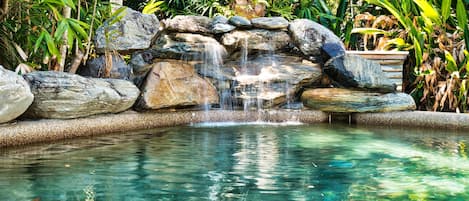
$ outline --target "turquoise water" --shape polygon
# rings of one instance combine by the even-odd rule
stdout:
[[[347,200],[469,200],[469,163],[466,146],[469,136],[448,131],[396,129],[363,128],[339,125],[251,125],[218,124],[166,128],[68,141],[22,148],[1,150],[0,200],[87,200],[130,200],[258,200],[262,201],[309,200],[322,200],[326,201]]]

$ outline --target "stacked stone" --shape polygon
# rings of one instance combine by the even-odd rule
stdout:
[[[415,109],[415,103],[409,95],[395,92],[395,86],[383,73],[379,64],[357,56],[346,55],[342,41],[326,28],[310,20],[298,19],[290,22],[280,17],[264,17],[249,19],[238,16],[227,18],[219,16],[212,19],[201,16],[179,16],[159,22],[155,15],[145,15],[127,8],[125,17],[119,22],[112,24],[106,22],[97,30],[96,47],[98,52],[118,52],[132,55],[128,65],[119,54],[104,54],[88,63],[87,67],[80,68],[79,75],[56,72],[34,72],[21,76],[0,67],[0,123],[11,121],[24,113],[24,118],[75,118],[98,114],[122,112],[133,107],[139,110],[184,108],[209,104],[218,104],[220,100],[219,94],[228,91],[235,102],[244,102],[256,99],[257,108],[274,108],[296,100],[301,100],[305,107],[330,112],[382,112]],[[112,68],[108,75],[113,79],[103,79],[106,60],[112,60]]]

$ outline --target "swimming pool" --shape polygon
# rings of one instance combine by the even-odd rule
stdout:
[[[447,131],[361,127],[337,124],[294,125],[288,124],[266,124],[210,123],[158,129],[63,141],[52,144],[43,144],[21,148],[3,149],[1,153],[0,186],[0,200],[210,200],[417,200],[469,200],[469,164],[466,145],[469,138],[462,133]]]

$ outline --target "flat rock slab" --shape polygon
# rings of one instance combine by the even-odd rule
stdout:
[[[155,42],[150,50],[146,51],[151,54],[152,58],[172,59],[195,60],[204,60],[204,55],[209,54],[206,52],[212,52],[217,51],[221,54],[226,54],[226,50],[218,41],[211,37],[205,36],[200,34],[186,33],[171,33],[167,34],[161,34]]]
[[[254,27],[266,29],[284,29],[288,27],[289,23],[285,18],[281,17],[258,17],[260,18],[255,18],[251,19],[251,22]]]
[[[223,35],[221,42],[230,52],[244,48],[248,50],[275,51],[286,48],[290,44],[291,40],[287,32],[279,30],[253,29],[251,30],[237,30]]]
[[[151,14],[143,14],[137,11],[127,8],[124,12],[124,17],[119,21],[113,24],[109,24],[113,19],[108,20],[101,26],[97,29],[95,38],[96,49],[100,52],[104,52],[105,49],[112,50],[123,51],[145,49],[151,46],[151,40],[155,37],[159,30],[159,21],[155,15]]]
[[[244,17],[240,16],[234,16],[229,19],[229,23],[237,27],[244,28],[248,28],[252,27],[251,21]]]
[[[184,107],[211,104],[218,104],[219,99],[217,89],[206,80],[198,76],[193,66],[186,62],[178,60],[168,60],[170,59],[153,64],[152,69],[142,87],[142,93],[136,104],[136,108],[140,110],[147,109],[179,108]]]
[[[8,122],[16,118],[25,112],[30,105],[33,101],[33,95],[27,82],[19,75],[12,71],[7,70],[0,66],[0,123]]]
[[[414,100],[410,95],[403,93],[389,93],[385,94],[338,88],[321,88],[319,89],[310,89],[303,92],[301,99],[306,107],[319,110],[326,112],[349,113],[378,112],[405,111],[403,110],[415,110],[416,106]]]
[[[112,79],[86,78],[78,75],[60,72],[46,71],[37,71],[23,75],[30,85],[35,98],[33,103],[26,112],[25,116],[31,118],[45,118],[68,119],[106,113],[116,113],[124,111],[130,108],[135,102],[140,92],[139,90],[132,82],[124,80]]]
[[[171,19],[167,19],[163,21],[164,27],[166,30],[170,31],[188,33],[211,33],[210,24],[211,26],[211,19],[207,17],[203,16],[186,16],[178,15]]]

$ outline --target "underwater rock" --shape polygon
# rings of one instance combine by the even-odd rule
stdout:
[[[159,21],[155,15],[151,14],[143,14],[137,11],[127,8],[124,16],[121,20],[113,24],[109,24],[113,19],[106,20],[96,31],[95,41],[97,52],[104,52],[105,49],[112,50],[123,51],[143,49],[149,48],[151,44],[151,41],[157,33],[159,28]]]
[[[270,29],[284,29],[288,27],[289,23],[285,18],[281,17],[258,17],[260,18],[255,18],[251,19],[251,22],[253,26],[257,28]]]
[[[285,31],[275,30],[255,29],[245,31],[239,30],[224,34],[221,39],[221,43],[231,52],[247,47],[248,50],[252,50],[273,51],[284,49],[288,47],[291,41],[290,36]]]
[[[234,16],[229,19],[229,23],[237,27],[242,28],[248,28],[252,27],[251,21],[244,17],[240,16]]]
[[[0,123],[8,122],[16,118],[25,112],[30,105],[33,101],[33,95],[28,84],[23,77],[19,75],[12,71],[3,68],[3,66],[0,66]]]
[[[31,118],[48,118],[67,119],[80,117],[84,117],[97,114],[108,113],[116,113],[124,111],[132,107],[140,92],[136,86],[129,81],[116,79],[110,79],[88,78],[73,74],[61,72],[47,71],[37,71],[23,75],[30,85],[31,90],[35,97],[33,103],[26,112],[25,116]]]
[[[376,112],[385,112],[409,110],[415,110],[416,106],[414,100],[410,95],[403,93],[388,93],[386,94],[356,90],[337,88],[319,88],[317,89],[309,89],[303,92],[301,99],[306,107],[326,112],[349,113]]]
[[[192,65],[186,62],[178,60],[164,60],[152,65],[152,70],[148,75],[142,87],[142,93],[136,104],[136,108],[141,110],[146,109],[180,108],[184,107],[211,104],[218,104],[219,99],[217,91],[213,85],[212,85],[206,80],[197,75]]]
[[[106,56],[102,55],[89,61],[88,61],[86,66],[79,68],[77,74],[87,77],[102,78],[105,76],[105,57]],[[109,78],[129,80],[131,76],[132,70],[126,63],[122,58],[120,55],[112,55],[112,67],[110,72],[110,76]]]
[[[324,65],[323,69],[326,74],[340,85],[344,87],[350,87],[367,89],[369,90],[383,92],[393,92],[396,90],[396,86],[384,73],[381,68],[381,66],[378,62],[366,59],[360,56],[347,54],[347,55],[335,57],[331,59]]]
[[[164,29],[170,31],[174,32],[193,33],[212,33],[210,27],[211,23],[211,19],[207,17],[203,16],[188,16],[178,15],[171,19],[167,19],[163,21]]]
[[[226,50],[218,41],[213,38],[205,36],[199,34],[183,33],[171,33],[169,34],[162,34],[155,42],[150,51],[146,51],[151,54],[153,58],[171,59],[192,60],[203,60],[206,51],[219,51],[225,54]]]
[[[297,19],[289,23],[288,29],[292,38],[293,42],[300,50],[304,55],[309,56],[311,60],[320,62],[324,62],[330,58],[345,54],[345,48],[341,40],[331,31],[325,27],[313,21],[306,19]]]

